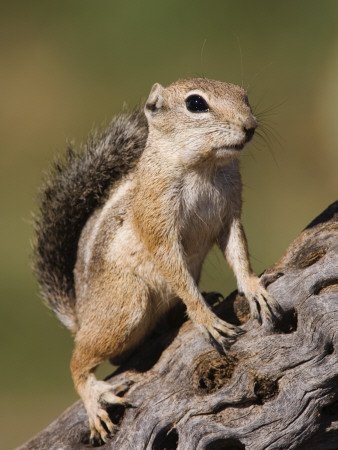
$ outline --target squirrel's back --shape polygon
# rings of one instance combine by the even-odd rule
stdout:
[[[136,111],[132,113],[120,115],[113,120],[108,129],[98,136],[91,137],[86,144],[83,152],[75,152],[72,148],[68,149],[67,157],[56,162],[51,169],[41,190],[38,213],[35,218],[35,232],[33,262],[35,274],[39,283],[42,294],[47,304],[57,315],[60,320],[71,330],[75,333],[77,327],[74,309],[75,302],[74,281],[73,272],[76,260],[78,243],[81,232],[86,222],[96,208],[101,205],[110,186],[128,172],[137,162],[145,146],[148,134],[147,122],[143,111]]]

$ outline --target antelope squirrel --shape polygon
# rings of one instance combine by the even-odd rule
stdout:
[[[204,335],[219,346],[227,348],[243,330],[218,318],[204,300],[197,287],[204,259],[214,243],[218,244],[235,274],[239,290],[244,293],[250,304],[251,317],[258,320],[274,321],[279,314],[278,304],[261,285],[250,266],[246,240],[241,221],[241,185],[238,157],[245,144],[252,138],[257,125],[244,90],[238,86],[208,79],[181,79],[165,88],[156,83],[152,88],[144,110],[118,116],[101,136],[92,136],[81,153],[69,149],[67,161],[56,163],[41,192],[39,212],[35,220],[34,268],[44,298],[49,306],[75,336],[75,347],[71,362],[71,371],[75,387],[83,401],[88,414],[92,441],[107,441],[113,425],[105,408],[109,404],[125,403],[124,399],[116,395],[113,386],[96,378],[94,372],[101,363],[136,346],[153,327],[161,316],[180,299],[185,303],[188,316]]]

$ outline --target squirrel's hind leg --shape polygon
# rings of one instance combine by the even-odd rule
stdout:
[[[124,399],[115,393],[120,390],[119,386],[115,386],[107,382],[98,380],[95,375],[95,369],[109,357],[105,353],[93,355],[93,347],[82,342],[76,344],[71,362],[71,369],[74,385],[82,400],[88,415],[90,431],[90,441],[92,445],[96,445],[106,443],[114,429],[114,425],[112,422],[106,409],[108,405],[124,404],[126,403]]]
[[[122,353],[136,346],[149,330],[154,322],[150,309],[152,308],[151,303],[147,289],[134,277],[129,276],[125,272],[124,277],[128,279],[124,286],[129,291],[122,296],[118,289],[118,284],[114,283],[112,276],[111,285],[99,296],[99,290],[91,290],[91,308],[86,308],[87,315],[81,317],[80,326],[75,338],[75,347],[71,362],[71,369],[74,385],[81,398],[88,413],[90,429],[90,439],[92,443],[106,442],[113,431],[114,426],[106,410],[109,405],[126,405],[127,403],[123,398],[116,395],[122,388],[97,379],[94,374],[95,370],[101,363]],[[125,298],[126,294],[128,298],[128,307],[125,306]]]

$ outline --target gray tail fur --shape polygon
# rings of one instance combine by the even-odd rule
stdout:
[[[142,111],[136,111],[130,114],[124,114],[115,118],[106,131],[99,135],[92,136],[86,144],[82,152],[76,152],[70,146],[66,157],[55,162],[50,170],[42,187],[39,200],[39,209],[34,220],[35,230],[35,237],[33,245],[33,266],[44,300],[66,326],[75,333],[77,329],[77,322],[75,310],[75,295],[73,271],[76,260],[78,243],[81,232],[86,222],[96,208],[102,204],[110,186],[128,172],[137,162],[145,146],[148,133],[146,119]]]

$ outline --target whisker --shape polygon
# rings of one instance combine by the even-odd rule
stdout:
[[[242,49],[238,35],[235,34],[235,36],[239,50],[240,57],[241,69],[241,87],[244,88],[244,71],[243,56]]]
[[[257,111],[258,108],[259,110],[259,106],[258,102],[257,104],[253,106],[253,109],[255,116],[262,116],[267,114],[271,115],[272,113],[276,114],[277,110],[281,108],[282,106],[288,102],[288,99],[287,98],[277,103],[269,106],[264,109]]]
[[[203,66],[203,60],[202,62],[204,49],[207,41],[207,39],[205,38],[202,45],[200,57],[201,62],[201,66]]]
[[[263,122],[262,124],[261,131],[265,133],[267,135],[269,135],[276,141],[279,146],[279,147],[283,149],[283,142],[285,145],[285,139],[276,129],[276,128],[269,124]]]
[[[249,91],[253,83],[259,75],[269,68],[273,63],[271,62],[261,68],[252,78],[248,85],[247,84],[246,90]]]
[[[263,146],[267,148],[273,159],[276,165],[278,166],[278,162],[275,155],[274,148],[273,144],[276,142],[279,147],[283,149],[283,147],[279,139],[275,136],[273,132],[266,127],[261,127],[261,129],[256,131],[257,137],[263,142]]]

